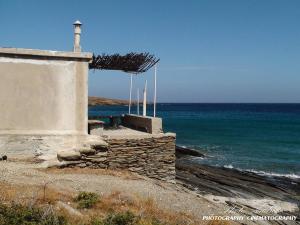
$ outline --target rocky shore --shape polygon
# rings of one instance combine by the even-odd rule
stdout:
[[[177,182],[181,183],[184,186],[199,193],[216,202],[222,202],[237,209],[242,209],[247,213],[252,213],[256,210],[271,209],[280,215],[292,215],[297,216],[297,222],[299,222],[300,216],[299,208],[300,204],[300,179],[293,179],[285,177],[263,176],[250,172],[241,171],[234,169],[204,165],[197,162],[197,157],[206,157],[201,153],[197,156],[196,155],[195,150],[182,148],[178,146],[176,150],[176,176]],[[279,224],[290,224],[288,223],[280,222]],[[273,223],[276,224],[275,220]]]

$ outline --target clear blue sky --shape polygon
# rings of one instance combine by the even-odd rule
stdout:
[[[73,42],[73,29],[72,24],[77,18],[83,23],[82,46],[83,50],[98,53],[126,53],[132,51],[142,52],[147,51],[154,54],[161,59],[158,69],[158,101],[163,102],[300,102],[300,1],[253,0],[219,1],[210,0],[178,1],[144,1],[140,0],[98,1],[66,1],[0,0],[0,22],[1,20],[0,46],[58,50],[71,50]],[[89,82],[89,95],[128,99],[129,75],[121,72],[90,71]],[[134,79],[134,97],[138,86],[142,90],[144,79],[148,80],[150,89],[153,85],[153,70]],[[150,90],[149,100],[153,97]]]

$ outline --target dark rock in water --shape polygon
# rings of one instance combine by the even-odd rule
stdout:
[[[200,164],[187,158],[181,158],[176,160],[176,177],[178,181],[183,183],[193,189],[197,188],[201,193],[210,194],[227,197],[259,198],[269,197],[273,199],[291,201],[300,203],[300,179],[292,179],[284,177],[273,177],[261,176],[254,173],[241,171],[237,170]]]
[[[262,176],[249,172],[243,172],[238,170],[226,168],[203,165],[191,160],[191,158],[184,157],[182,158],[177,158],[176,163],[176,178],[178,185],[180,182],[183,186],[202,194],[211,194],[217,196],[230,197],[235,198],[235,197],[247,199],[262,199],[266,198],[296,203],[299,207],[300,203],[300,179],[292,179],[284,177],[272,177]],[[250,214],[251,214],[253,210],[248,204],[244,205],[237,205],[237,202],[226,201],[226,204],[230,207],[241,208],[248,209]],[[292,215],[298,218],[300,217],[300,210],[291,212],[283,213],[278,213],[281,215]],[[288,223],[277,223],[277,221],[271,221],[270,224],[290,224]]]
[[[5,161],[7,161],[7,156],[5,154],[3,157],[2,155],[2,160]]]
[[[285,177],[265,176],[259,175],[251,172],[241,171],[234,169],[204,165],[197,162],[193,156],[194,152],[189,149],[176,146],[176,180],[177,184],[181,184],[185,187],[195,191],[201,194],[209,194],[219,196],[232,198],[255,199],[268,199],[279,200],[297,204],[299,207],[300,203],[300,179],[293,179]],[[252,214],[253,210],[258,211],[247,204],[234,202],[230,201],[225,201],[229,207],[245,209],[247,214]],[[300,217],[300,210],[285,213],[284,212],[278,213],[281,215],[292,215],[298,218]],[[277,223],[277,221],[271,221],[270,224],[291,224],[289,223]],[[213,201],[218,202],[216,197]]]
[[[176,145],[176,157],[179,158],[187,156],[203,157],[204,157],[206,156],[197,150],[187,148],[179,146]]]

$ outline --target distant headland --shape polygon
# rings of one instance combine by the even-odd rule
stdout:
[[[88,99],[88,104],[89,106],[104,105],[128,105],[128,100],[113,99],[101,97],[89,96]]]

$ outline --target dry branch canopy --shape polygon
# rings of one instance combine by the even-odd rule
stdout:
[[[148,53],[129,53],[125,55],[116,54],[110,55],[103,54],[97,56],[93,55],[92,61],[89,65],[89,69],[110,70],[119,70],[130,73],[134,73],[136,74],[145,72],[156,64],[159,60],[160,59],[156,59],[153,55],[151,55]]]

